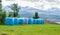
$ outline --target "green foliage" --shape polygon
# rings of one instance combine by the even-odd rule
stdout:
[[[37,19],[39,18],[38,12],[35,12],[35,16],[32,18]]]
[[[6,12],[4,11],[3,10],[0,14],[0,25],[4,24],[4,21],[6,17]]]
[[[1,0],[0,1],[1,3]]]
[[[13,17],[14,15],[13,16],[14,12],[9,12],[9,16],[7,17]]]
[[[19,9],[20,9],[17,4],[12,4],[10,7],[9,5],[10,9],[15,13],[13,14],[15,18],[16,17],[18,16]]]
[[[2,12],[2,7],[1,0],[0,1],[0,24],[1,24]]]
[[[0,14],[2,10],[2,5],[1,0],[0,1]]]

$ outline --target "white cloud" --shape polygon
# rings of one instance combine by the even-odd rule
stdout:
[[[53,7],[58,8],[60,8],[60,0],[33,0],[33,3],[32,0],[20,0],[12,1],[8,1],[2,0],[3,2],[2,1],[3,6],[8,5],[9,5],[15,2],[19,4],[19,5],[24,7],[27,6],[39,9],[46,10]],[[35,1],[35,2],[34,3],[34,1]]]

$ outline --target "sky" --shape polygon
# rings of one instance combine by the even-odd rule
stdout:
[[[39,9],[46,10],[53,8],[59,8],[60,10],[60,0],[2,0],[2,5],[4,6],[9,5],[13,3],[17,3],[19,6],[26,7],[26,6],[35,8]]]

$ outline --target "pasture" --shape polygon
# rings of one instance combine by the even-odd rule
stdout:
[[[0,25],[0,35],[60,35],[60,25],[55,24],[51,24],[45,23],[47,24],[32,24],[20,25],[12,25],[14,26],[6,25]]]

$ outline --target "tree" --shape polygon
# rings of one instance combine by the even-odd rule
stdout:
[[[0,17],[0,25],[4,24],[4,21],[6,17],[6,11],[2,11]]]
[[[0,11],[2,11],[2,0],[0,0]]]
[[[13,16],[14,12],[9,12],[8,18],[9,17],[13,17],[14,15]]]
[[[10,6],[9,7],[14,13],[14,17],[17,17],[18,15],[18,13],[20,9],[20,7],[18,7],[18,5],[14,3],[15,4],[13,4]]]
[[[3,0],[0,0],[0,15],[2,11],[2,2],[1,1]]]
[[[4,21],[6,16],[6,12],[3,10],[2,9],[2,2],[1,4],[2,0],[0,0],[0,24],[4,24]]]
[[[35,12],[35,16],[32,18],[37,19],[39,18],[38,12]]]
[[[0,0],[0,24],[1,24],[2,12],[2,5],[1,1],[3,0]]]

